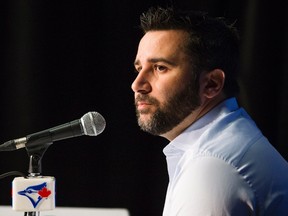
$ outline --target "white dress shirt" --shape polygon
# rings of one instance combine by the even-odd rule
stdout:
[[[169,182],[163,214],[163,216],[243,216],[250,215],[281,216],[288,215],[288,164],[262,134],[243,108],[239,108],[235,98],[230,98],[219,105],[193,124],[166,146],[163,151],[166,156],[169,176]]]

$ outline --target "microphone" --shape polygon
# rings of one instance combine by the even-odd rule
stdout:
[[[106,126],[106,122],[103,116],[97,112],[88,112],[79,119],[70,122],[48,129],[35,133],[26,136],[21,138],[8,141],[1,145],[0,146],[0,151],[11,151],[19,149],[26,147],[33,147],[38,145],[51,143],[51,144],[55,141],[66,139],[79,136],[85,135],[92,136],[96,136],[103,132]]]

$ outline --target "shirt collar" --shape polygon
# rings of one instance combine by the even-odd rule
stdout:
[[[176,154],[181,152],[185,152],[187,149],[191,147],[191,143],[192,142],[198,138],[213,121],[221,116],[233,111],[237,110],[239,107],[236,98],[232,97],[232,98],[227,99],[215,107],[202,117],[192,124],[184,131],[168,144],[163,150],[164,154],[167,156],[172,154]],[[188,140],[192,141],[188,142],[186,141]]]

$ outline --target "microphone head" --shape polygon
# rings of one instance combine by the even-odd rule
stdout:
[[[90,136],[96,136],[103,132],[104,128],[105,130],[106,122],[103,116],[97,112],[87,112],[81,119],[80,118],[83,129],[84,134]]]

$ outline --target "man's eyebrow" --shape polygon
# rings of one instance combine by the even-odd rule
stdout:
[[[149,58],[148,61],[149,62],[153,63],[162,62],[166,63],[173,66],[176,66],[176,63],[173,62],[164,58]],[[134,64],[135,66],[140,65],[140,61],[139,60],[135,60]]]
[[[134,62],[134,66],[140,65],[140,61],[139,60],[135,60]]]

